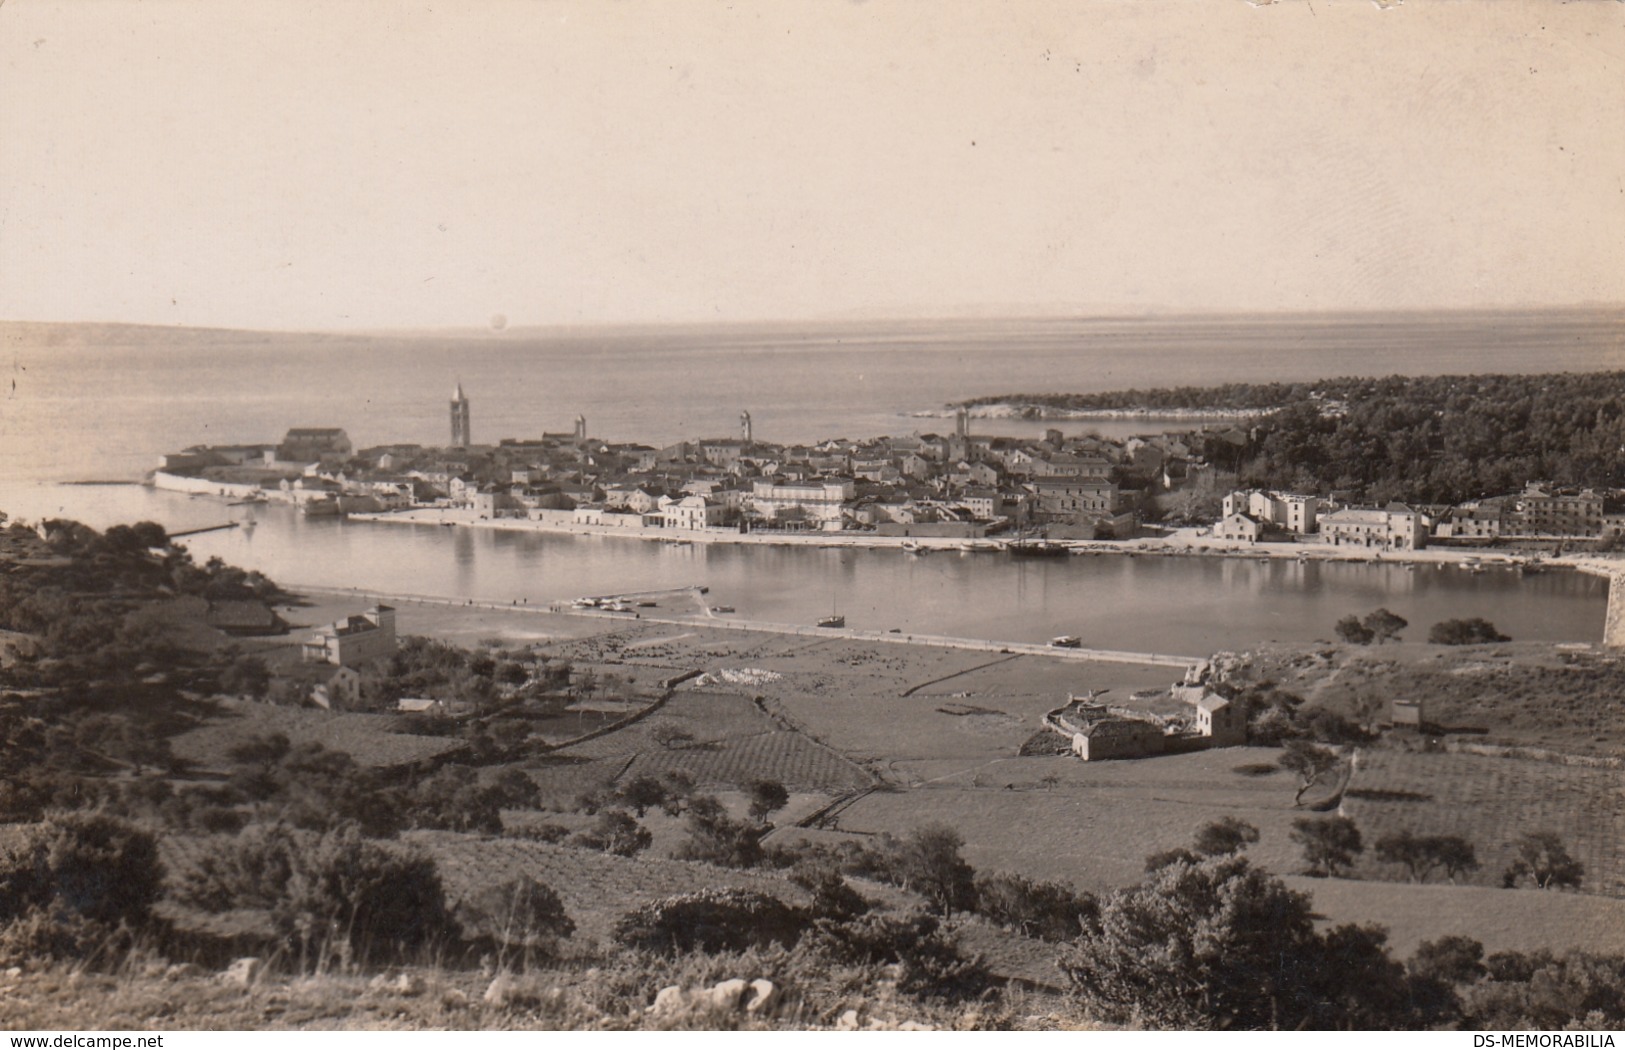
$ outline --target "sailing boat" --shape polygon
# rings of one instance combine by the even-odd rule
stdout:
[[[819,618],[816,622],[816,626],[820,628],[844,628],[846,623],[844,615],[837,612],[836,599],[832,593],[832,611],[830,615]]]

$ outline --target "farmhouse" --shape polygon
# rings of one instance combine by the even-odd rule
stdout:
[[[1086,724],[1073,738],[1072,751],[1085,761],[1125,758],[1137,758],[1161,753],[1164,747],[1164,733],[1161,727],[1148,721],[1118,717],[1109,717]]]

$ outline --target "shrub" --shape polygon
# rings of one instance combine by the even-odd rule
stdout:
[[[758,891],[736,889],[706,890],[657,900],[626,913],[617,922],[613,933],[616,942],[626,947],[666,955],[694,952],[736,951],[770,944],[793,945],[805,929],[809,918],[802,910]]]
[[[527,963],[534,954],[551,954],[559,941],[574,932],[575,927],[556,892],[550,887],[526,875],[520,875],[499,885],[487,886],[458,905],[455,914],[467,937],[480,949],[521,949]]]
[[[943,932],[936,916],[917,913],[909,916],[865,915],[846,922],[819,920],[804,939],[803,950],[838,964],[866,966],[899,965],[897,989],[913,996],[961,1001],[983,995],[991,985],[991,974],[980,956],[965,957],[954,938]]]
[[[1387,955],[1381,930],[1348,926],[1317,934],[1308,898],[1236,855],[1173,864],[1146,875],[1139,885],[1116,893],[1103,904],[1099,923],[1063,954],[1061,963],[1090,1015],[1112,1023],[1134,1022],[1160,1028],[1409,1028],[1435,1019],[1420,1014],[1409,977]]]
[[[56,813],[30,832],[23,844],[0,857],[0,921],[10,920],[34,908],[55,908],[94,923],[140,927],[150,919],[152,906],[162,894],[163,872],[154,835],[102,811]]]
[[[1375,639],[1375,631],[1363,624],[1355,615],[1349,615],[1338,621],[1334,629],[1339,638],[1347,644],[1368,645]]]
[[[433,860],[423,855],[392,850],[364,839],[353,827],[322,835],[321,839],[293,859],[292,876],[272,916],[280,929],[297,940],[305,960],[336,947],[341,955],[363,962],[414,959],[423,950],[460,941],[458,927],[447,909],[443,888]]]
[[[687,823],[689,838],[675,852],[679,858],[711,863],[726,867],[749,868],[759,866],[766,857],[760,841],[768,829],[732,819],[713,796],[696,796],[689,799]]]
[[[1017,930],[1026,936],[1050,942],[1074,939],[1099,915],[1098,901],[1091,894],[1079,893],[1065,883],[1036,881],[1021,875],[1001,872],[975,879],[975,893],[978,912],[996,924]]]
[[[652,842],[652,833],[643,827],[625,809],[611,808],[600,811],[592,827],[575,835],[571,840],[574,845],[628,857],[633,856],[647,848]]]
[[[1445,620],[1434,624],[1429,633],[1428,641],[1433,644],[1448,645],[1464,645],[1508,642],[1511,638],[1500,633],[1492,623],[1481,618]]]
[[[306,963],[321,963],[333,958],[363,962],[408,960],[424,950],[460,941],[458,927],[448,910],[438,873],[431,858],[368,841],[352,826],[318,836],[280,826],[254,826],[231,841],[229,847],[205,857],[179,890],[180,898],[214,912],[234,908],[268,909],[279,932]]]

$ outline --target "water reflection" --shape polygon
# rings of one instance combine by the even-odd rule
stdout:
[[[1329,639],[1338,618],[1385,606],[1411,621],[1412,639],[1442,618],[1482,616],[1517,639],[1598,641],[1601,634],[1608,585],[1600,579],[1564,571],[1525,576],[1507,569],[1473,573],[1453,568],[1189,557],[1095,556],[1017,561],[997,554],[940,552],[918,557],[899,551],[678,544],[582,535],[545,535],[427,526],[394,526],[305,518],[281,506],[253,508],[257,527],[201,534],[187,541],[198,559],[216,555],[292,584],[354,587],[381,593],[419,593],[539,604],[582,595],[709,585],[712,603],[734,605],[742,616],[807,624],[835,609],[854,627],[1040,641],[1058,634],[1080,634],[1092,646],[1197,654],[1264,641]],[[99,527],[148,517],[174,530],[231,521],[237,508],[136,487],[0,487],[0,506],[18,517],[69,516]]]

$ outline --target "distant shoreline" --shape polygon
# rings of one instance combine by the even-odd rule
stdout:
[[[1270,409],[1199,408],[1165,408],[1145,407],[1105,409],[1071,408],[1020,402],[999,402],[970,406],[966,409],[968,418],[1087,421],[1092,420],[1113,421],[1117,420],[1186,421],[1192,422],[1247,419],[1267,413]],[[957,409],[947,408],[938,410],[921,410],[909,414],[913,418],[953,418]]]

